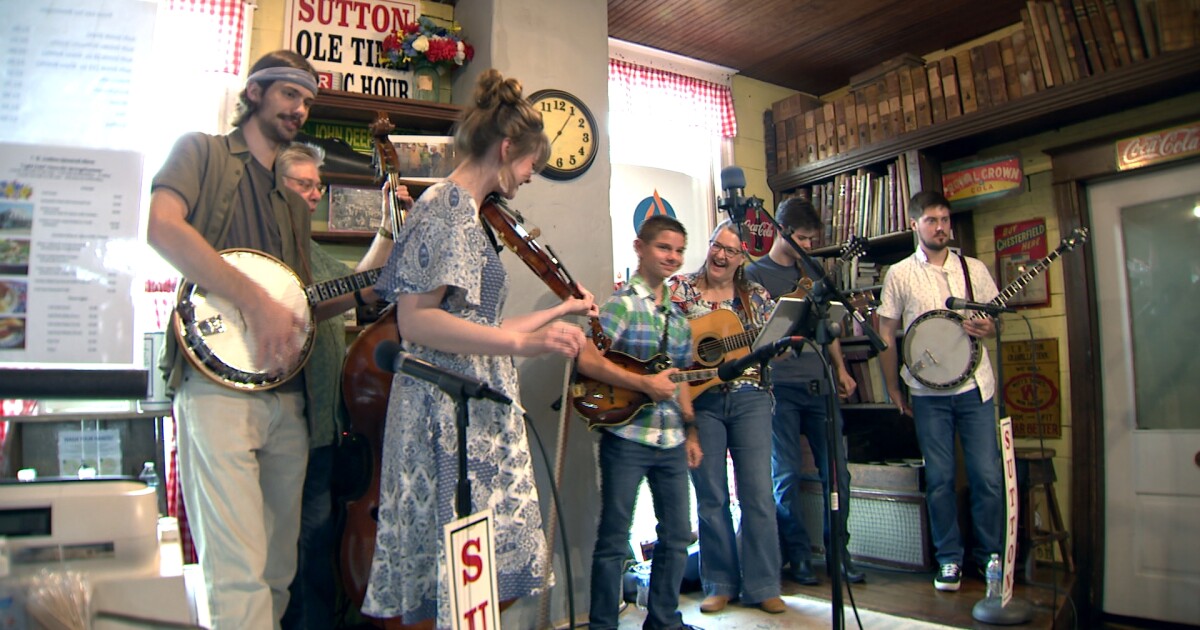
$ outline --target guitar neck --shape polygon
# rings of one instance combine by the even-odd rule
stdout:
[[[312,284],[304,289],[306,297],[311,304],[322,302],[342,295],[373,286],[382,270],[378,268],[357,273],[352,275]]]
[[[1020,276],[1015,279],[1000,292],[990,303],[1002,307],[1006,302],[1014,297],[1027,286],[1030,282],[1042,272],[1055,260],[1061,255],[1060,249],[1056,249],[1047,256],[1036,263]]]
[[[671,381],[677,383],[695,381],[709,380],[718,376],[718,368],[704,368],[702,369],[688,370],[677,372],[669,377]]]
[[[751,345],[759,332],[759,328],[754,328],[722,338],[721,342],[725,353]]]

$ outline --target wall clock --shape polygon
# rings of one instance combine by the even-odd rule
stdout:
[[[530,96],[530,101],[543,117],[545,131],[551,142],[551,153],[546,165],[540,173],[548,178],[556,180],[569,180],[580,176],[591,167],[598,149],[597,126],[594,118],[588,107],[577,97],[565,91],[550,89],[536,92]]]

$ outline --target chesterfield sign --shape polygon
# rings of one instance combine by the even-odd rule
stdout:
[[[1180,159],[1190,156],[1200,154],[1200,121],[1119,141],[1116,145],[1117,170],[1127,170]]]

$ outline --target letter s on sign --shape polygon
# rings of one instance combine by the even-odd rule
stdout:
[[[479,554],[480,540],[477,538],[466,541],[462,548],[462,563],[467,567],[474,571],[462,570],[463,584],[467,584],[475,581],[479,579],[482,573],[483,561]],[[474,552],[470,551],[474,548]]]

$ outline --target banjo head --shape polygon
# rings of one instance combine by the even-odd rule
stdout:
[[[905,366],[916,380],[930,389],[946,390],[957,387],[969,379],[978,365],[981,355],[979,343],[965,332],[962,327],[965,318],[951,310],[935,310],[927,312],[913,321],[905,332],[903,344],[903,357]]]
[[[290,268],[275,258],[250,250],[225,250],[221,257],[265,289],[270,296],[308,320],[308,325],[297,333],[292,343],[299,352],[297,362],[279,374],[269,374],[255,353],[256,346],[254,333],[249,329],[240,311],[224,298],[208,295],[205,290],[191,283],[181,286],[177,307],[176,332],[188,360],[203,373],[220,384],[239,390],[267,390],[286,382],[302,369],[312,349],[314,323],[301,280]]]

